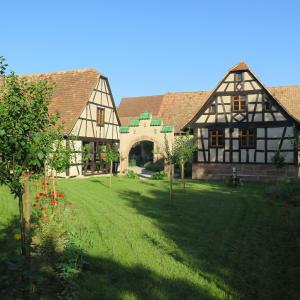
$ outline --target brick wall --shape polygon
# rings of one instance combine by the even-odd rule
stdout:
[[[192,179],[206,179],[221,180],[228,176],[232,175],[232,169],[234,166],[237,170],[237,175],[246,180],[258,180],[269,181],[281,178],[297,179],[299,167],[295,165],[287,165],[281,168],[277,168],[276,166],[269,164],[235,164],[213,163],[193,163],[192,170]]]

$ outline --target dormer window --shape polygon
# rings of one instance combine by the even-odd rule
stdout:
[[[246,104],[247,106],[246,96],[244,95],[240,95],[238,96],[233,96],[232,99],[232,111],[235,112],[245,112],[246,110]]]
[[[236,81],[240,82],[244,80],[244,77],[242,72],[238,73],[233,74],[235,75],[235,81]]]

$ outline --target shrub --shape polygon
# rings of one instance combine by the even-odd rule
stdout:
[[[152,162],[150,161],[144,164],[145,169],[150,171],[159,172],[164,170],[164,164],[162,159],[160,160],[155,161],[157,162]]]
[[[154,173],[151,177],[151,179],[156,180],[161,180],[166,178],[167,176],[165,172],[163,171],[158,172]]]
[[[134,179],[138,178],[138,176],[134,171],[130,170],[128,170],[126,177],[130,179]]]
[[[268,197],[269,199],[281,202],[285,202],[291,205],[296,206],[300,206],[300,186],[299,182],[293,182],[289,180],[281,180],[277,182],[275,183],[277,184],[272,184],[268,185],[265,189],[265,193]]]
[[[137,164],[136,160],[137,159],[133,158],[128,161],[130,162],[128,162],[130,167],[136,166]]]
[[[285,157],[281,155],[280,151],[278,150],[272,158],[272,163],[278,168],[279,168],[283,167],[285,159]]]

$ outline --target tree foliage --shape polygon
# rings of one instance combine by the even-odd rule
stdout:
[[[24,172],[28,172],[38,174],[43,170],[45,160],[51,150],[54,135],[57,133],[55,126],[57,119],[57,115],[49,116],[48,111],[48,106],[52,91],[52,86],[45,81],[29,81],[22,77],[18,77],[12,72],[5,76],[5,66],[3,58],[0,62],[1,77],[0,80],[0,153],[1,157],[0,162],[0,183],[8,185],[12,193],[17,197],[23,194],[22,177]]]
[[[110,166],[110,188],[112,184],[113,162],[117,160],[118,160],[119,156],[119,152],[117,148],[113,143],[112,145],[108,145],[110,146],[106,149],[105,156],[105,160]]]
[[[21,232],[22,250],[22,255],[27,255],[23,210],[23,202],[22,198],[24,193],[23,174],[41,174],[44,170],[46,160],[53,149],[53,142],[59,134],[59,130],[56,126],[58,115],[49,115],[48,110],[49,101],[50,101],[53,87],[47,82],[43,80],[27,80],[25,77],[17,76],[12,72],[7,74],[6,69],[7,65],[4,58],[0,56],[0,184],[7,185],[14,196],[19,199],[19,219]]]
[[[185,187],[184,172],[185,164],[189,161],[190,161],[196,149],[196,144],[195,144],[193,136],[192,136],[188,133],[175,137],[174,150],[175,161],[179,164],[181,171],[181,177],[183,184],[184,189]]]

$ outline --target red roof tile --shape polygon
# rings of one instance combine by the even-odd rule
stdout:
[[[92,92],[101,74],[96,69],[80,69],[68,71],[58,72],[40,74],[24,75],[21,76],[31,80],[46,80],[54,84],[53,95],[49,107],[49,113],[59,112],[60,120],[63,124],[65,133],[70,133],[90,97]]]

